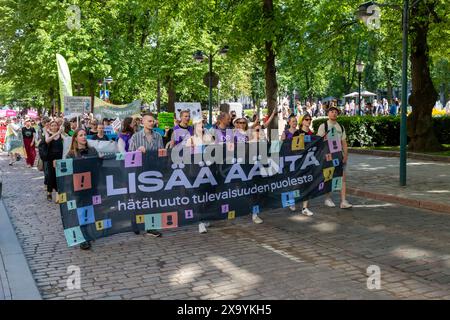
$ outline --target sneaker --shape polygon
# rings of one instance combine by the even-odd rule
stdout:
[[[302,210],[302,214],[306,215],[307,216],[313,216],[313,212],[311,211],[307,208],[303,208]]]
[[[296,212],[296,207],[294,204],[293,206],[289,206],[289,209],[294,212],[295,210]]]
[[[151,236],[155,238],[157,237],[161,237],[162,235],[161,233],[155,230],[148,230],[146,233],[146,235]]]
[[[346,200],[345,200],[341,202],[340,207],[341,209],[345,209],[352,208],[352,204],[351,204]]]
[[[21,156],[19,155],[16,156],[16,161],[20,161],[21,160]]]
[[[84,243],[80,244],[80,249],[83,250],[89,250],[91,248],[91,244],[88,240],[87,242],[82,242]]]
[[[253,214],[252,219],[255,224],[259,224],[263,223],[263,221],[258,215],[254,215]]]
[[[52,195],[53,194],[49,193],[47,195],[47,200],[51,202],[52,202]]]
[[[332,200],[330,199],[326,199],[325,202],[325,206],[330,207],[336,207],[336,206]]]
[[[207,229],[205,223],[199,223],[199,233],[202,234],[207,233]]]

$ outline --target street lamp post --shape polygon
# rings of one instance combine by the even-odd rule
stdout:
[[[408,85],[407,77],[408,63],[408,38],[410,0],[403,0],[403,8],[397,5],[391,4],[382,4],[374,2],[370,2],[363,4],[359,7],[358,14],[359,17],[364,20],[371,16],[367,11],[369,7],[374,5],[382,7],[389,7],[403,11],[402,16],[402,60],[402,101],[401,112],[400,135],[400,186],[406,186],[407,166],[407,153],[406,149],[407,145],[407,109],[408,103],[407,99]],[[416,0],[410,4],[412,8],[422,0]]]
[[[358,115],[361,116],[361,80],[365,65],[362,61],[358,63],[357,62],[356,67],[358,75],[359,82],[358,89],[359,90],[358,93]]]
[[[214,53],[211,50],[207,57],[209,61],[209,102],[208,106],[209,112],[209,124],[212,124],[212,100],[213,72],[213,57],[218,53],[223,56],[225,56],[229,50],[228,46],[224,46],[223,48],[218,51]],[[204,61],[205,57],[202,51],[198,50],[193,56],[194,60],[195,60],[200,63],[200,62]]]

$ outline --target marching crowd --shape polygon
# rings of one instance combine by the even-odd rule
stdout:
[[[271,115],[266,115],[262,121],[255,115],[250,119],[246,117],[237,117],[236,112],[220,112],[217,117],[215,125],[209,128],[205,118],[191,122],[190,111],[181,111],[178,120],[174,120],[174,128],[167,127],[163,130],[157,128],[157,117],[151,113],[146,113],[139,117],[128,117],[123,120],[120,127],[115,130],[111,125],[112,119],[104,119],[100,122],[91,115],[69,119],[62,117],[44,118],[35,120],[16,117],[9,122],[6,137],[5,149],[9,154],[11,166],[22,157],[26,157],[27,167],[34,166],[37,152],[39,152],[38,169],[44,172],[44,183],[46,187],[48,201],[53,202],[52,192],[56,191],[55,202],[59,203],[56,179],[56,160],[64,158],[77,158],[98,157],[102,155],[93,147],[89,146],[88,140],[108,141],[114,138],[118,152],[128,152],[139,151],[143,153],[172,148],[180,144],[187,147],[198,148],[211,143],[239,143],[263,141],[267,141],[266,130],[278,112],[276,108]],[[314,135],[311,124],[312,116],[308,113],[298,116],[293,114],[287,115],[285,128],[281,134],[280,141],[288,141],[299,135]],[[348,158],[348,154],[345,129],[337,121],[337,117],[341,110],[332,105],[327,108],[328,121],[320,126],[316,135],[324,136],[332,129],[342,142],[344,169]],[[344,170],[340,208],[345,209],[353,207],[346,199]],[[303,201],[301,213],[307,216],[312,216],[313,212],[308,208],[308,201]],[[199,233],[207,233],[208,222],[202,221],[199,225]],[[329,207],[335,207],[329,193],[325,199],[325,205]],[[64,154],[64,139],[70,139],[70,146],[66,154]],[[256,214],[252,214],[252,221],[258,224],[264,221]],[[158,237],[162,234],[155,230],[148,230],[147,234]],[[81,249],[90,249],[90,243],[86,242],[81,245]],[[296,211],[296,207],[291,205],[290,210]]]

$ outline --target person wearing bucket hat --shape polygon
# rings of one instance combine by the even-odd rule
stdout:
[[[337,122],[337,117],[340,111],[336,106],[332,105],[327,109],[328,120],[324,123],[319,126],[317,133],[318,136],[324,137],[330,135],[332,135],[341,141],[342,146],[343,164],[342,189],[341,187],[341,198],[340,209],[348,209],[353,206],[346,200],[346,176],[345,171],[347,163],[348,157],[348,145],[346,139],[346,134],[345,130],[343,126]],[[331,194],[327,193],[325,201],[325,206],[330,207],[335,207],[335,205],[331,198]]]

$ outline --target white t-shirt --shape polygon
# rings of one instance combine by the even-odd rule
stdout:
[[[337,124],[339,123],[335,121],[327,120],[328,126],[328,132],[330,132],[333,130],[335,131],[335,135],[341,138],[339,139],[342,140],[346,140],[346,135],[345,130],[342,125],[342,129],[341,130],[341,125]],[[320,125],[318,129],[317,135],[322,137],[325,136],[325,123],[324,123]]]

